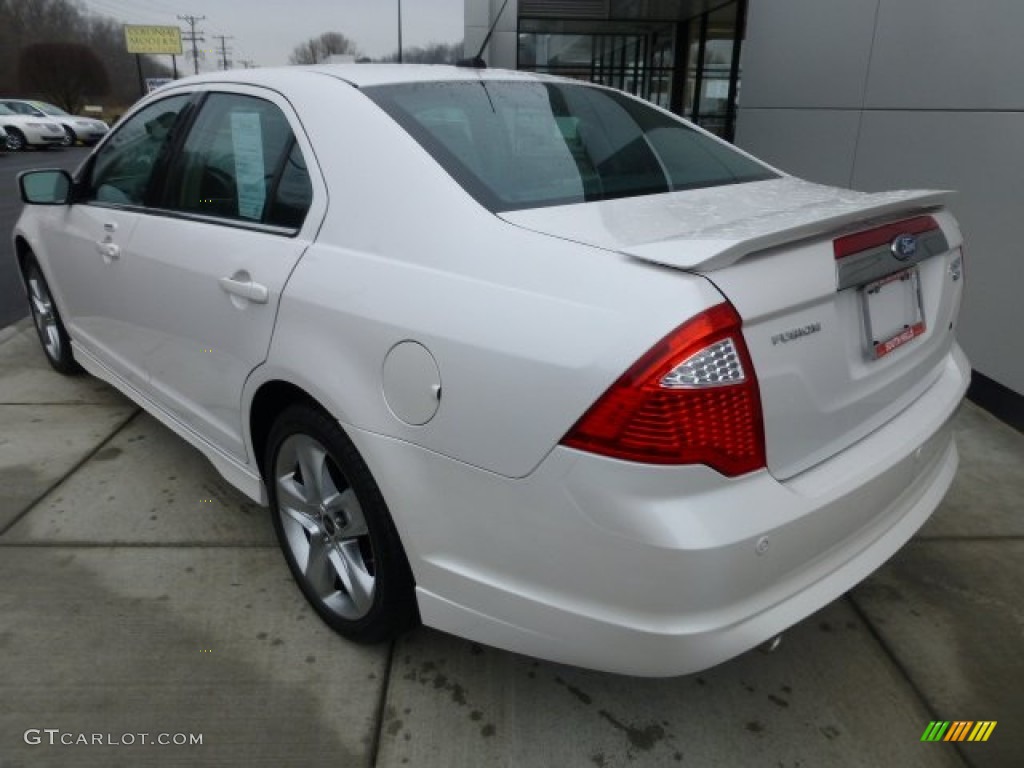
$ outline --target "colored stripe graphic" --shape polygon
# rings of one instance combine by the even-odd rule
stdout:
[[[988,741],[998,721],[931,721],[922,735],[920,741],[925,742],[960,742],[964,741],[979,742]]]
[[[968,738],[969,741],[987,741],[995,727],[998,721],[979,721],[969,737]]]
[[[961,741],[966,733],[967,730],[973,723],[969,721],[955,721],[953,725],[944,740],[945,741]]]

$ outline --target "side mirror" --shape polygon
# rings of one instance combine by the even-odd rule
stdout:
[[[28,171],[19,174],[18,179],[21,197],[26,204],[43,205],[65,205],[69,203],[71,196],[72,182],[70,174],[62,169]]]

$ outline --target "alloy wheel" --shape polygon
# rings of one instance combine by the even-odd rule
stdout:
[[[46,284],[37,274],[33,274],[27,280],[30,297],[30,303],[33,319],[46,353],[51,360],[59,360],[62,355],[62,343],[53,301]]]
[[[275,461],[274,476],[278,512],[285,541],[302,579],[330,612],[349,621],[362,619],[372,609],[377,585],[376,562],[363,509],[354,490],[325,447],[310,435],[292,434],[282,442]]]
[[[17,131],[9,128],[7,132],[6,143],[7,149],[11,151],[19,151],[25,147],[25,138]]]

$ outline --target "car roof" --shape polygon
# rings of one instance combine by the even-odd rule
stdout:
[[[339,79],[358,87],[417,82],[498,80],[533,81],[559,79],[527,72],[493,69],[480,69],[447,65],[345,63],[232,70],[187,77],[168,85],[182,85],[217,82],[243,83],[270,86],[284,86],[289,83],[296,85],[318,77],[327,76]]]

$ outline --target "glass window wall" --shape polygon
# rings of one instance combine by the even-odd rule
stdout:
[[[643,4],[611,3],[610,13],[630,13],[628,18],[591,19],[519,18],[518,68],[559,75],[618,88],[684,116],[720,136],[732,139],[739,82],[739,51],[745,25],[746,0],[730,0],[705,12],[687,16],[688,3],[670,5],[675,18],[650,18],[650,6]]]

